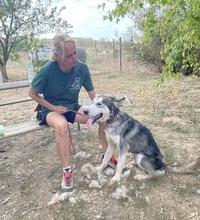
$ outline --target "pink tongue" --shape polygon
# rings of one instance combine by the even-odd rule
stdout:
[[[89,129],[90,128],[92,124],[92,123],[94,120],[94,118],[90,117],[87,122],[86,125]]]

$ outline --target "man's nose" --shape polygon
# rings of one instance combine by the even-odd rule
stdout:
[[[73,60],[77,60],[77,55],[75,54],[73,54],[72,57]]]

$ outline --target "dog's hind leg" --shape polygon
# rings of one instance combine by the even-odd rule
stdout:
[[[138,154],[136,157],[136,164],[141,168],[147,172],[147,174],[136,174],[134,177],[134,179],[140,180],[144,179],[149,178],[156,175],[156,172],[152,163],[149,159],[150,158],[148,158],[141,154]]]
[[[121,178],[121,174],[125,164],[127,155],[127,151],[123,150],[120,150],[118,157],[118,161],[115,174],[113,178],[111,179],[111,183],[115,182],[115,181],[119,182]]]

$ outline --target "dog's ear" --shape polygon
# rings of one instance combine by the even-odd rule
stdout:
[[[125,97],[124,97],[120,99],[115,99],[116,106],[119,107],[123,106],[123,103],[125,99]]]

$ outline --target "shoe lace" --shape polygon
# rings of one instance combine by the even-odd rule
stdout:
[[[117,159],[113,156],[110,161],[111,161],[112,164],[117,164]]]
[[[112,158],[110,160],[111,164],[117,165],[118,161],[117,160],[113,155]],[[104,156],[104,154],[101,159],[103,160]]]
[[[66,186],[71,186],[71,184],[73,172],[68,172],[64,174],[64,178],[65,180]]]

